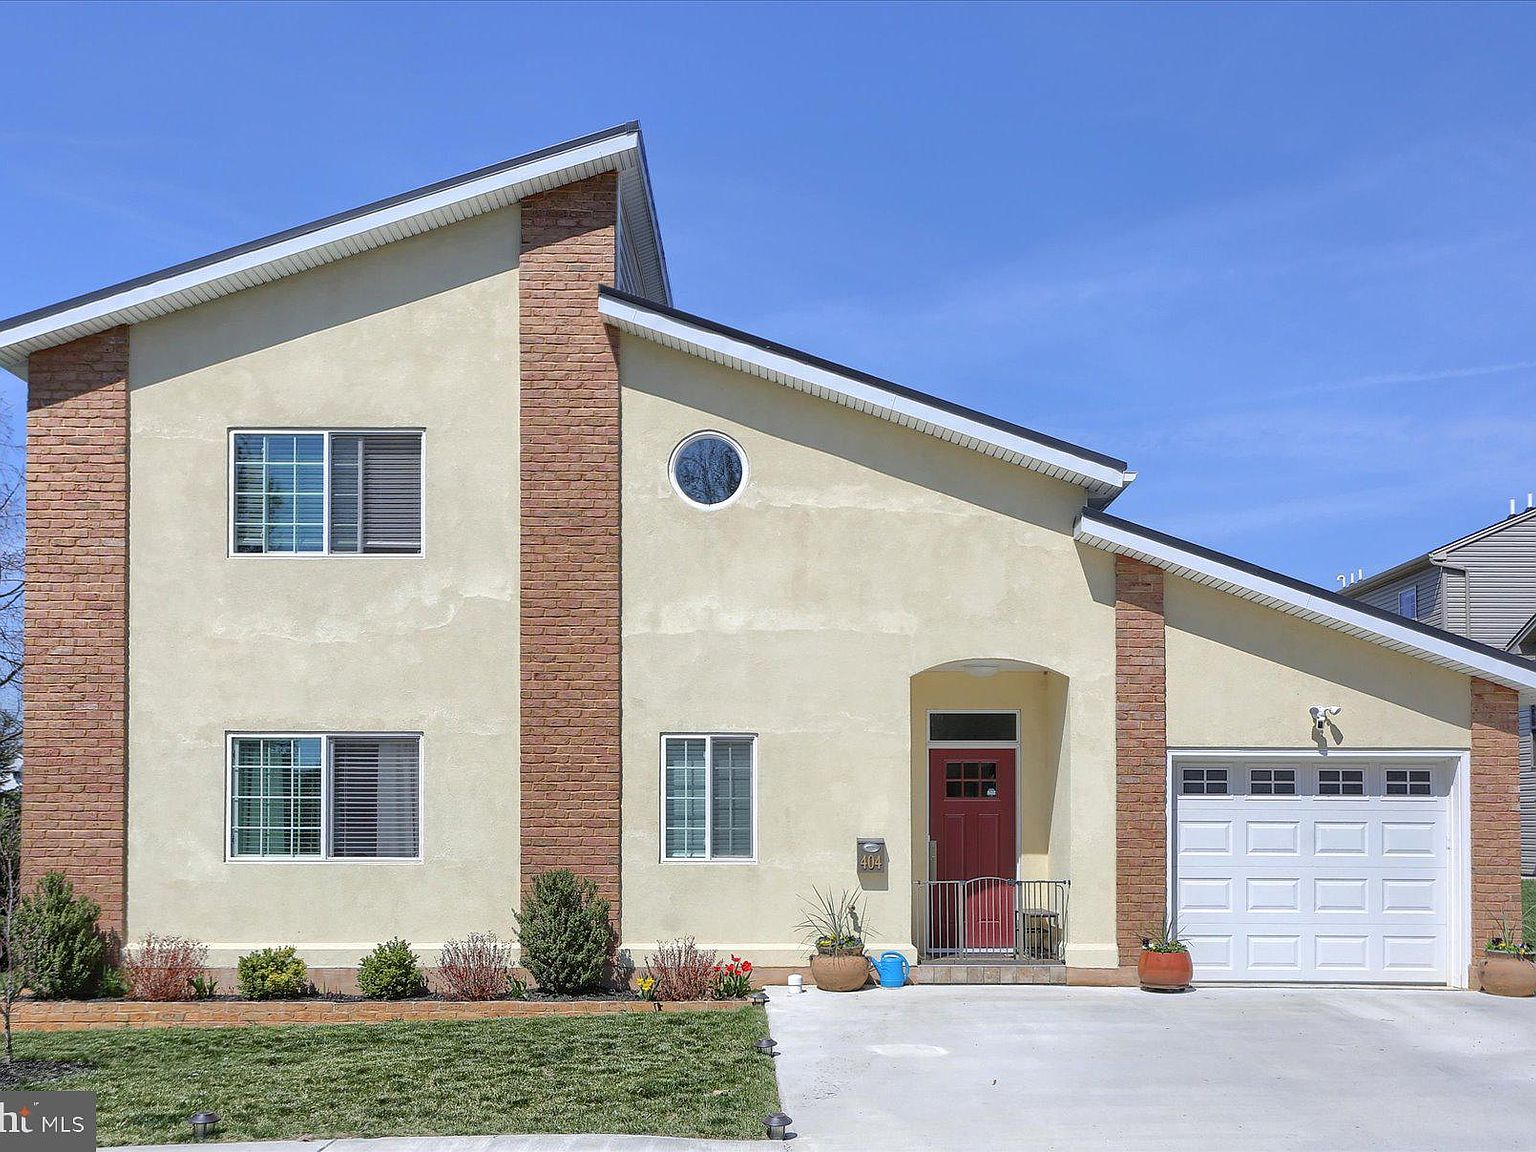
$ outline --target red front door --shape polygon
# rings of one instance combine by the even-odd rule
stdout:
[[[930,915],[934,950],[1011,951],[1014,946],[1014,891],[1011,883],[1017,872],[1014,749],[936,749],[930,751],[929,802],[929,838],[935,842],[934,880],[952,882],[934,886]]]

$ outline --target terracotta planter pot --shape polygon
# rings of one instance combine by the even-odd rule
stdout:
[[[1506,953],[1486,952],[1481,974],[1481,990],[1494,995],[1516,997],[1529,997],[1536,993],[1536,963]]]
[[[1140,985],[1144,990],[1174,991],[1187,989],[1192,981],[1192,958],[1188,952],[1165,953],[1142,950],[1138,962],[1138,976]]]
[[[822,990],[838,992],[847,992],[862,989],[867,982],[869,975],[869,960],[864,954],[832,956],[816,954],[810,958],[811,977],[816,987]]]

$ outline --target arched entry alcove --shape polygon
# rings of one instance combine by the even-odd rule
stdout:
[[[1065,938],[1069,816],[1066,789],[1068,746],[1065,736],[1069,679],[1054,670],[1017,658],[980,656],[939,663],[911,676],[914,924],[914,944],[927,959],[955,956],[1061,963]]]

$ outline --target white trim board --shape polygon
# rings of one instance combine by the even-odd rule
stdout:
[[[933,398],[923,398],[871,382],[852,370],[839,371],[806,354],[744,338],[708,321],[607,291],[599,295],[599,311],[610,324],[632,335],[850,407],[1049,476],[1081,485],[1106,503],[1132,482],[1136,473],[1045,437],[1031,436],[1026,430],[1002,428],[974,415],[967,415]]]
[[[650,188],[638,125],[627,126],[561,145],[344,214],[295,229],[45,309],[0,322],[0,366],[24,378],[29,354],[118,326],[161,316],[514,204],[524,197],[604,172],[618,171],[625,206],[646,216],[652,235],[631,240],[646,265],[647,292],[669,300],[665,263],[651,205]]]
[[[1073,532],[1079,542],[1138,559],[1196,583],[1208,586],[1443,667],[1519,690],[1536,691],[1536,665],[1424,625],[1414,625],[1374,611],[1322,589],[1280,576],[1090,509],[1083,510]]]

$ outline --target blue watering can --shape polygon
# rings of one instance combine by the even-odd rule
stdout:
[[[888,951],[881,955],[875,963],[880,988],[900,988],[906,984],[909,971],[909,963],[900,952]]]

